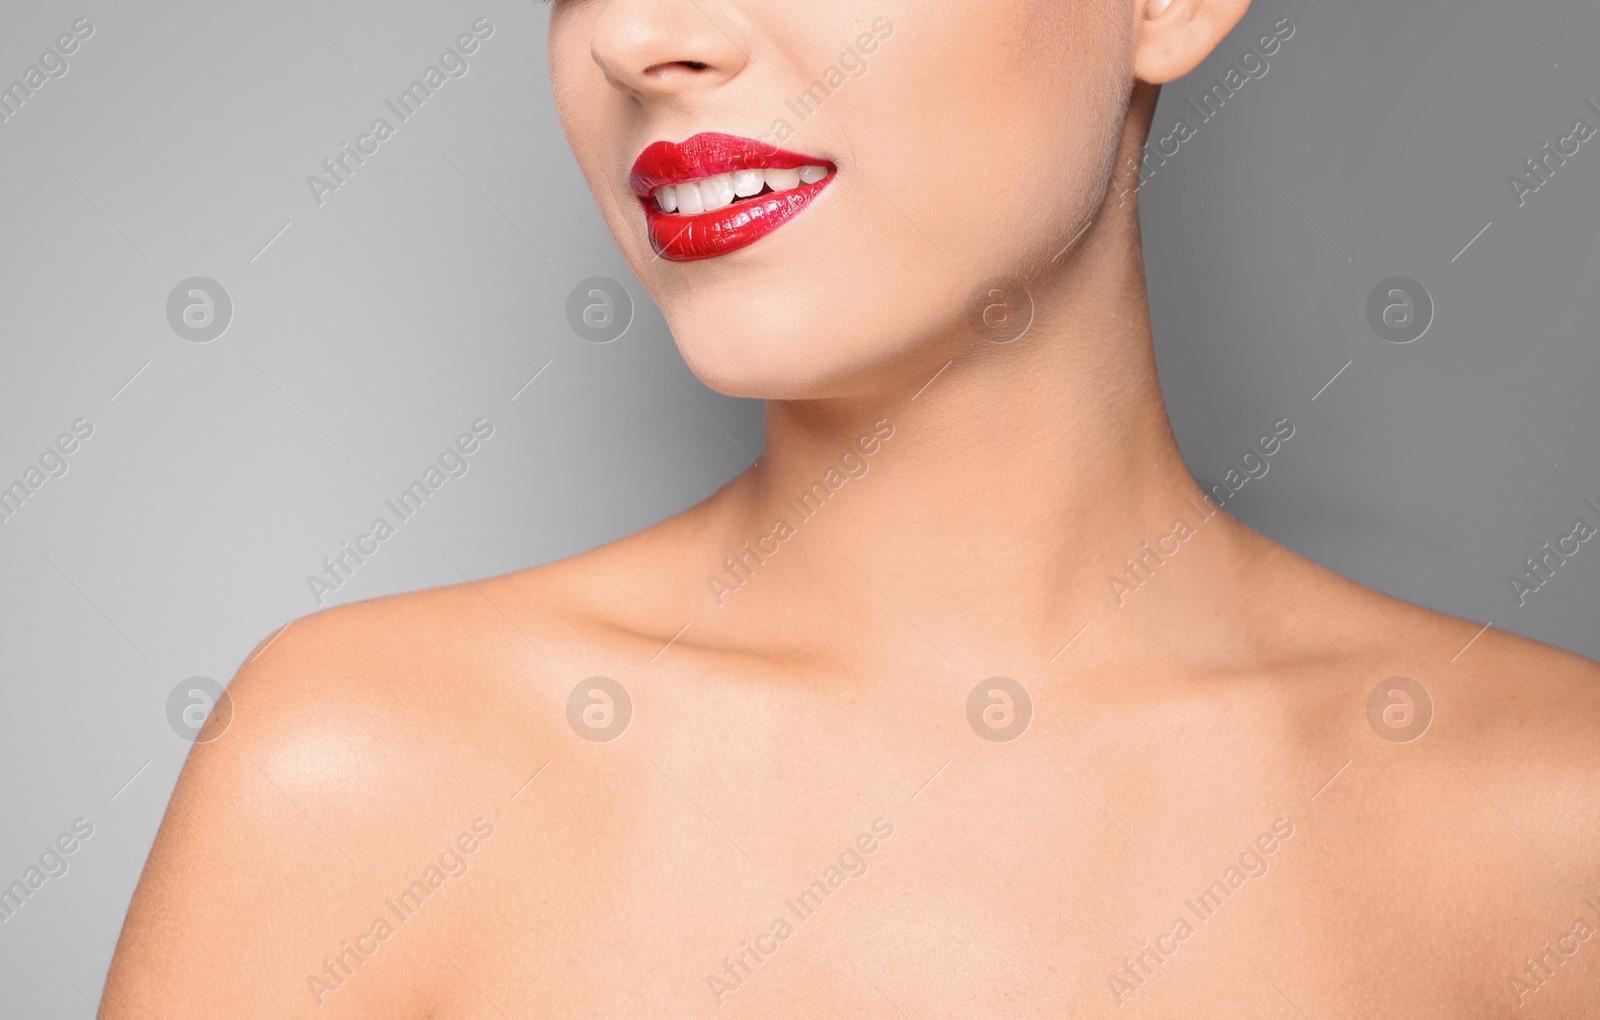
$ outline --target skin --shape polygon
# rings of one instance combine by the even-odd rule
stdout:
[[[1339,577],[1204,506],[1168,428],[1152,356],[1135,203],[1111,184],[1112,167],[1141,148],[1159,85],[1192,69],[1244,13],[1244,0],[993,0],[983,5],[926,0],[557,0],[550,17],[552,83],[569,139],[619,246],[664,312],[693,371],[721,391],[769,398],[767,446],[756,465],[700,505],[629,538],[565,561],[480,582],[343,606],[295,622],[253,651],[182,774],[130,910],[103,998],[107,1017],[958,1017],[1584,1017],[1600,1012],[1600,939],[1570,935],[1600,905],[1600,666],[1560,650],[1397,601]],[[878,15],[895,26],[868,65],[779,144],[836,162],[840,176],[802,217],[748,249],[704,263],[653,259],[626,172],[646,143],[712,129],[755,136]],[[720,599],[706,580],[775,522],[850,449],[865,468]],[[1037,312],[1025,337],[1004,345],[973,336],[965,304],[980,280],[1023,280]],[[1014,677],[1033,699],[1029,728],[1009,743],[982,739],[966,715],[969,691],[990,677]],[[611,742],[583,740],[568,717],[568,694],[595,675],[616,679],[631,697],[631,724]],[[1434,717],[1419,739],[1398,744],[1368,720],[1369,692],[1395,675],[1421,683]],[[1192,531],[1130,595],[1107,581],[1183,518]],[[801,920],[786,905],[860,839],[844,883]],[[309,978],[359,935],[371,953],[318,993]],[[1550,972],[1520,1008],[1508,980],[1548,943]],[[433,866],[438,887],[403,921],[386,904]],[[1184,904],[1233,868],[1236,886],[1208,919]],[[783,916],[794,928],[768,955],[725,965]]]

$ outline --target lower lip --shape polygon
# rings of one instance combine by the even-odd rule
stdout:
[[[783,226],[807,207],[837,175],[832,172],[822,180],[787,190],[740,201],[718,210],[692,215],[670,214],[662,211],[653,199],[642,199],[650,243],[657,254],[666,261],[686,262],[710,259],[745,248]]]

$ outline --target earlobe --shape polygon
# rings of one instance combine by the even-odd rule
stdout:
[[[1137,79],[1152,84],[1164,84],[1183,76],[1196,67],[1238,23],[1250,6],[1249,0],[1147,0],[1144,6],[1144,16],[1137,28],[1138,37],[1134,55],[1134,74]]]

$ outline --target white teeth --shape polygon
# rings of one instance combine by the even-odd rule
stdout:
[[[765,180],[762,170],[743,170],[735,172],[732,176],[734,192],[737,197],[749,197],[755,195],[761,191],[765,184]]]
[[[680,213],[687,215],[701,214],[705,209],[701,193],[697,184],[692,182],[676,185],[675,189]]]
[[[665,185],[656,189],[653,196],[662,212],[692,215],[724,208],[732,204],[736,198],[747,198],[760,194],[766,187],[777,193],[818,182],[829,176],[830,170],[824,166],[809,165],[790,169],[741,170],[674,185]]]
[[[700,193],[706,211],[711,211],[731,205],[735,196],[735,190],[730,174],[720,174],[705,179],[699,182]]]
[[[767,184],[775,191],[791,190],[799,186],[801,181],[801,170],[797,169],[768,169],[764,172]]]

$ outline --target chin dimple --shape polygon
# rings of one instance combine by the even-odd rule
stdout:
[[[740,199],[753,197],[768,192],[783,192],[824,179],[830,172],[825,166],[805,166],[791,169],[741,170],[674,185],[664,185],[654,190],[653,198],[662,212],[692,215],[727,207]]]

